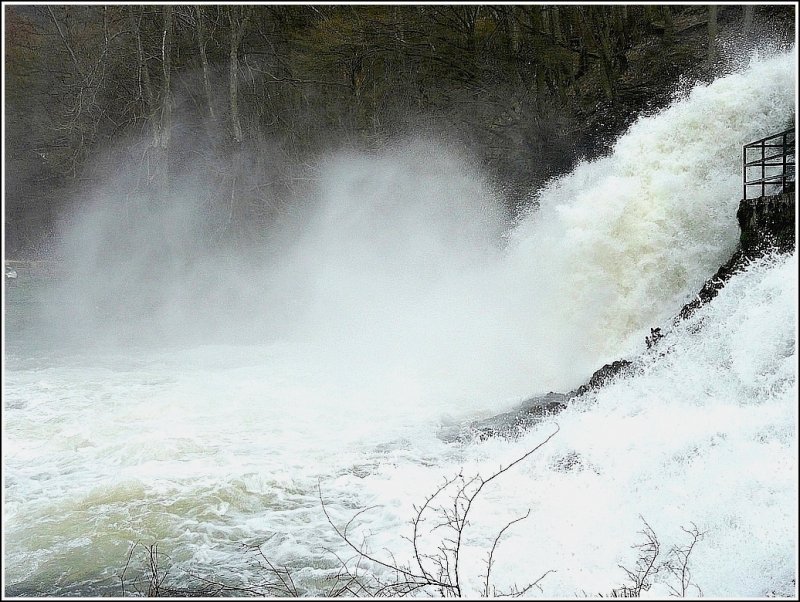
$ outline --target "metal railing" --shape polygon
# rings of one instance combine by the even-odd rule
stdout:
[[[795,178],[795,128],[791,128],[779,133],[750,143],[743,146],[743,198],[748,199],[748,193],[752,187],[760,188],[760,197],[794,190]],[[754,171],[757,177],[749,180]]]

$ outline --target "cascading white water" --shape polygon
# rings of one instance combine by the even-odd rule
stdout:
[[[287,228],[285,253],[266,266],[199,263],[200,268],[224,267],[215,284],[187,270],[136,305],[121,297],[138,293],[131,280],[157,268],[122,250],[99,276],[91,273],[110,243],[145,249],[158,232],[117,230],[119,214],[92,211],[75,219],[72,243],[84,276],[59,303],[80,308],[84,334],[90,342],[118,327],[104,316],[109,298],[124,309],[137,329],[212,329],[217,311],[229,306],[241,330],[270,333],[269,343],[232,344],[198,338],[181,348],[103,347],[61,354],[21,338],[48,335],[10,322],[4,390],[6,584],[19,593],[118,593],[118,578],[130,541],[159,541],[177,568],[239,579],[257,574],[236,545],[263,542],[270,558],[297,568],[298,581],[312,592],[332,563],[324,548],[343,549],[318,506],[318,481],[335,520],[345,521],[360,508],[377,505],[359,524],[373,550],[387,548],[403,559],[410,512],[446,475],[494,472],[552,431],[545,423],[516,441],[494,440],[470,444],[446,443],[435,436],[440,423],[503,411],[526,394],[572,388],[607,360],[641,350],[644,332],[673,315],[735,247],[741,144],[784,128],[794,115],[796,53],[792,50],[700,87],[658,115],[639,120],[617,143],[611,156],[580,166],[539,193],[540,207],[500,238],[507,225],[489,186],[454,155],[429,143],[405,143],[376,157],[346,156],[329,161],[298,225]],[[692,558],[693,581],[708,595],[759,596],[791,586],[797,530],[796,337],[797,260],[795,256],[762,260],[732,280],[714,302],[666,335],[656,354],[640,358],[641,373],[583,399],[556,418],[562,430],[545,448],[486,489],[464,544],[465,587],[479,593],[482,562],[499,528],[530,508],[533,514],[503,537],[493,575],[500,590],[557,569],[541,583],[545,596],[606,595],[625,580],[618,564],[631,566],[642,515],[660,536],[665,551],[686,535],[679,528],[693,522],[707,532]],[[178,248],[195,235],[176,201],[164,223]],[[666,574],[659,576],[652,592],[668,594]],[[9,312],[30,312],[12,299]]]
[[[648,328],[666,319],[730,256],[739,236],[735,213],[741,194],[741,144],[787,128],[794,118],[793,69],[793,55],[785,55],[692,90],[688,97],[652,118],[640,119],[618,140],[610,157],[581,165],[569,175],[555,181],[540,193],[542,209],[521,222],[511,235],[509,278],[530,292],[511,296],[522,307],[535,307],[539,317],[532,332],[523,332],[526,339],[548,329],[558,333],[556,362],[569,364],[574,371],[554,380],[553,387],[578,383],[589,371],[641,343]]]
[[[495,537],[507,523],[531,510],[531,516],[505,533],[495,556],[494,583],[500,592],[531,581],[553,569],[542,583],[544,597],[606,596],[623,584],[631,585],[619,565],[633,569],[638,556],[631,546],[643,542],[644,519],[652,528],[661,543],[660,562],[669,558],[670,548],[692,543],[681,527],[705,532],[690,558],[691,582],[711,597],[761,597],[774,593],[785,597],[796,591],[797,509],[797,253],[788,256],[763,258],[732,279],[713,302],[667,333],[659,344],[636,361],[637,374],[583,397],[566,410],[532,429],[516,441],[490,440],[468,446],[432,467],[419,463],[381,464],[366,478],[340,477],[335,489],[357,490],[365,505],[394,500],[390,509],[358,517],[364,532],[369,533],[370,550],[379,555],[384,548],[411,553],[398,534],[409,536],[413,506],[435,491],[445,475],[489,475],[535,446],[560,426],[557,436],[522,464],[491,483],[473,513],[462,561],[470,592],[481,593],[486,557]],[[664,599],[678,583],[674,576],[662,569],[647,595]],[[341,525],[354,513],[349,508],[337,513]],[[688,595],[697,596],[699,591],[690,586]]]

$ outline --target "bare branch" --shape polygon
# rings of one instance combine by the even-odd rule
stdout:
[[[493,564],[494,553],[501,537],[512,525],[529,517],[530,513],[530,509],[529,508],[525,515],[509,522],[504,526],[495,538],[488,556],[487,563],[487,568],[485,578],[484,595],[488,597],[490,594],[490,575]]]
[[[65,47],[69,53],[79,75],[83,78],[85,75],[82,69],[75,53],[66,36],[66,34],[63,30],[61,25],[55,16],[50,5],[47,5],[47,9],[51,19],[52,20]]]

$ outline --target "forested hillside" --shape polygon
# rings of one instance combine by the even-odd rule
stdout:
[[[736,51],[766,41],[778,43],[794,34],[793,6],[719,6],[373,5],[369,6],[239,5],[71,5],[6,6],[6,248],[9,258],[47,255],[58,221],[88,188],[113,178],[122,193],[144,195],[153,203],[169,202],[169,191],[189,177],[204,190],[222,242],[261,236],[314,174],[315,157],[341,148],[380,148],[394,137],[418,133],[433,135],[459,148],[500,184],[513,208],[524,204],[539,183],[570,168],[579,159],[607,152],[614,139],[639,113],[663,106],[679,87],[679,74],[701,80],[727,68]]]

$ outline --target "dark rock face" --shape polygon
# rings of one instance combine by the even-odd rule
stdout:
[[[748,256],[753,256],[773,248],[781,252],[789,252],[795,247],[795,192],[787,192],[780,195],[742,200],[737,211],[737,218],[741,229],[740,246],[743,253]]]
[[[566,393],[559,393],[551,392],[544,395],[532,397],[524,401],[512,410],[486,419],[474,421],[464,426],[440,429],[439,437],[447,441],[466,440],[477,438],[481,440],[494,436],[513,437],[546,417],[557,413],[564,409],[574,392]]]
[[[494,436],[513,437],[547,417],[558,413],[567,407],[568,401],[589,391],[598,389],[618,377],[632,373],[632,362],[627,360],[618,360],[604,366],[595,372],[589,380],[578,388],[566,393],[550,392],[544,395],[531,397],[512,410],[483,420],[475,421],[457,431],[440,432],[440,437],[447,440],[464,439],[476,437],[481,440]]]
[[[531,397],[512,410],[486,419],[475,421],[460,429],[441,430],[439,436],[446,440],[462,440],[476,437],[481,440],[494,436],[513,437],[547,417],[558,413],[567,407],[568,401],[589,391],[598,389],[617,377],[629,374],[632,370],[632,362],[625,360],[618,360],[604,366],[595,372],[587,382],[576,389],[566,393],[550,392],[544,395]]]
[[[729,261],[722,265],[714,275],[710,279],[706,281],[696,297],[690,302],[683,306],[673,322],[676,323],[689,317],[700,307],[713,299],[724,286],[731,276],[742,269],[745,263],[745,254],[740,250],[736,250]]]
[[[564,409],[572,394],[557,393],[551,392],[541,396],[533,397],[526,400],[513,410],[487,419],[471,423],[469,429],[474,434],[481,440],[491,436],[511,436],[524,430],[548,416],[559,412]]]
[[[631,371],[632,362],[625,360],[618,360],[605,365],[594,373],[588,382],[578,388],[571,397],[575,396],[579,396],[591,390],[599,389],[607,383],[618,376],[629,374]]]
[[[776,250],[783,253],[792,251],[795,247],[795,192],[787,192],[780,195],[742,200],[737,211],[737,219],[741,230],[739,246],[732,256],[704,285],[694,300],[684,306],[675,318],[675,322],[688,318],[698,308],[713,299],[729,279],[746,265],[746,260],[755,258],[770,250]]]

